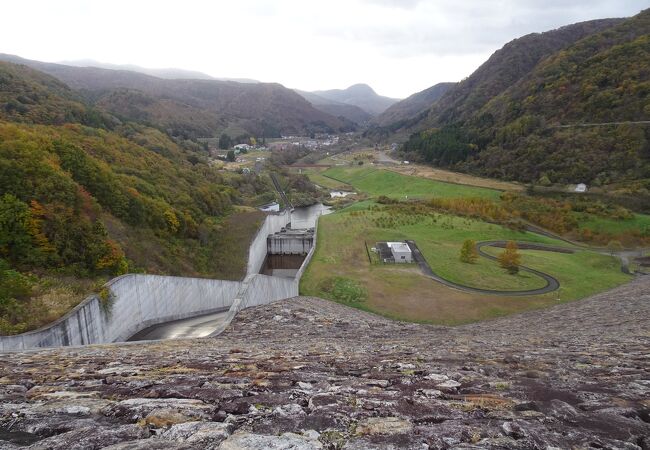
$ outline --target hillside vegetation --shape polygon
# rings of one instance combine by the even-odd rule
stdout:
[[[621,183],[635,189],[647,190],[650,176],[650,126],[641,124],[579,127],[575,125],[596,123],[650,121],[650,10],[626,20],[614,19],[576,24],[546,33],[526,36],[507,44],[466,80],[445,94],[415,126],[422,130],[413,134],[403,148],[407,158],[487,176],[540,184],[585,182],[594,185]]]
[[[393,131],[407,126],[408,123],[416,123],[424,117],[433,104],[439,100],[444,94],[454,87],[458,83],[439,83],[413,95],[392,105],[372,121],[372,126],[387,127]]]
[[[282,134],[300,134],[322,131],[334,132],[352,130],[353,124],[318,110],[298,94],[276,83],[240,83],[228,81],[197,79],[163,79],[136,72],[88,67],[78,67],[28,60],[10,55],[0,55],[0,60],[23,64],[51,75],[82,94],[85,100],[125,120],[143,122],[156,127],[173,136],[189,139],[204,137],[217,137],[224,131],[233,136],[246,133],[256,136],[278,137]]]
[[[2,63],[0,67],[0,94],[4,103],[0,115],[0,308],[0,332],[20,332],[53,319],[52,310],[62,313],[105,279],[131,270],[177,275],[240,279],[245,270],[248,243],[264,215],[256,212],[237,212],[237,205],[253,202],[270,189],[266,180],[255,175],[225,174],[210,166],[198,148],[182,146],[158,130],[134,123],[123,123],[105,113],[99,113],[77,100],[73,91],[51,77],[28,68]]]
[[[369,86],[365,84],[356,84],[344,89],[337,89],[317,91],[312,93],[321,98],[340,103],[357,106],[372,116],[375,116],[384,112],[389,107],[400,100],[379,95]]]

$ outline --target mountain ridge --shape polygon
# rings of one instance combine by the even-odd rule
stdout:
[[[650,130],[643,126],[619,125],[607,127],[557,128],[557,125],[624,121],[641,121],[650,119],[648,71],[650,64],[650,9],[631,18],[588,21],[537,35],[528,35],[508,43],[468,78],[438,100],[416,126],[416,131],[402,149],[413,157],[433,164],[487,176],[527,182],[609,184],[622,182],[645,193],[650,187]]]
[[[242,83],[260,83],[256,80],[247,78],[217,77],[198,71],[170,67],[168,68],[149,68],[131,64],[117,64],[101,62],[90,59],[82,59],[80,60],[73,60],[56,62],[59,64],[77,67],[93,67],[111,70],[123,70],[141,73],[148,75],[166,79],[200,79],[224,81],[232,81]]]
[[[277,83],[244,84],[231,81],[174,79],[163,79],[135,72],[87,67],[83,68],[23,59],[12,55],[0,55],[0,60],[26,65],[55,77],[83,95],[90,104],[99,104],[108,111],[129,120],[143,121],[161,128],[173,135],[187,138],[214,137],[225,131],[235,135],[247,133],[259,136],[278,136],[282,134],[308,133],[312,131],[345,131],[353,128],[353,124],[316,109],[301,96]],[[129,105],[128,94],[139,98]],[[116,91],[122,103],[114,104]],[[125,109],[124,102],[130,107]]]
[[[400,100],[378,95],[369,85],[361,83],[357,83],[345,89],[318,90],[307,93],[317,97],[338,103],[357,106],[372,116],[380,114],[393,104]]]

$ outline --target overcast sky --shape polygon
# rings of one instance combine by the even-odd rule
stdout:
[[[9,0],[2,3],[2,25],[0,29],[0,52],[51,62],[82,59],[159,68],[174,67],[201,71],[217,77],[241,77],[278,82],[288,87],[310,90],[340,88],[361,82],[370,84],[379,94],[402,98],[442,81],[457,81],[469,75],[496,50],[510,40],[528,33],[545,31],[575,22],[599,18],[631,16],[650,6],[650,0],[335,0],[320,1],[300,0],[181,0]]]

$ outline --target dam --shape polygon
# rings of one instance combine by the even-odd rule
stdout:
[[[17,335],[0,336],[0,352],[43,347],[75,346],[141,340],[173,338],[192,338],[218,334],[224,330],[239,311],[243,309],[297,296],[300,279],[314,251],[316,239],[316,228],[295,230],[291,226],[293,211],[287,210],[267,215],[250,245],[246,275],[241,281],[233,281],[140,274],[128,274],[111,280],[102,288],[102,293],[89,296],[67,314],[45,327]],[[299,208],[297,216],[301,224],[315,224],[323,210],[320,206],[311,208],[308,214]]]

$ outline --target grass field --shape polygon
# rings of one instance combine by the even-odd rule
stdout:
[[[643,230],[650,229],[650,215],[640,214],[634,214],[634,218],[625,220],[605,218],[592,215],[583,215],[579,224],[580,229],[589,229],[592,231],[600,233],[607,233],[615,235],[637,230]]]
[[[322,175],[353,186],[357,190],[364,192],[372,196],[378,196],[382,195],[394,198],[403,199],[407,196],[409,199],[439,197],[480,197],[498,200],[502,192],[496,190],[472,186],[460,185],[442,182],[429,179],[408,176],[387,170],[379,169],[372,167],[356,167],[341,166],[328,169]]]
[[[448,288],[423,276],[415,265],[379,265],[370,263],[364,242],[371,246],[377,241],[415,239],[434,272],[446,278],[463,284],[490,289],[518,290],[540,287],[544,281],[530,274],[508,275],[495,263],[481,257],[476,264],[461,263],[458,258],[460,248],[464,240],[512,239],[566,245],[535,234],[518,232],[483,222],[438,214],[433,217],[421,216],[399,219],[389,228],[378,225],[385,212],[367,210],[373,203],[365,201],[320,219],[316,254],[301,281],[301,293],[338,300],[329,287],[332,279],[350,280],[366,293],[361,301],[337,300],[349,305],[397,319],[442,324],[459,324],[547,306],[558,302],[558,292],[534,297],[510,297],[467,293]],[[536,251],[522,251],[524,264],[556,276],[561,282],[560,301],[564,302],[581,298],[625,282],[630,278],[620,272],[617,261],[611,257],[583,251],[572,254],[565,254]]]
[[[471,175],[418,164],[411,164],[409,165],[398,165],[388,167],[388,170],[394,171],[406,175],[420,177],[443,182],[494,189],[505,191],[523,191],[525,186],[516,183],[493,179],[479,177]]]
[[[348,190],[352,189],[352,186],[346,183],[325,176],[321,173],[325,170],[321,168],[308,168],[300,170],[305,175],[314,183],[322,187],[327,189],[338,190]]]

